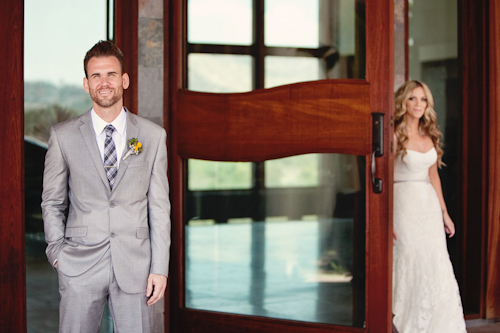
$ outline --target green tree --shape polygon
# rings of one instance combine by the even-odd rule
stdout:
[[[56,103],[45,108],[33,109],[25,111],[25,136],[29,136],[37,139],[43,142],[47,143],[50,135],[50,128],[57,123],[76,117],[78,115],[76,111],[62,107]]]

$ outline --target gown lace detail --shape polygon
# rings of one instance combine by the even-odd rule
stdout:
[[[399,333],[462,333],[466,331],[458,285],[456,281],[446,245],[446,239],[439,200],[435,191],[429,181],[428,174],[429,168],[437,161],[437,151],[433,148],[425,153],[408,150],[403,162],[399,155],[395,165],[394,204],[394,229],[398,237],[393,248],[393,322]]]

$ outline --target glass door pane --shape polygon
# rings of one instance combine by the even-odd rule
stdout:
[[[272,56],[267,56],[265,59],[265,88],[269,88],[282,85],[300,82],[318,80],[324,78],[321,73],[321,63],[319,59],[311,57],[294,57]]]
[[[318,0],[265,0],[265,44],[269,46],[297,47],[306,48],[317,48],[319,45],[318,31],[319,33],[319,17]]]
[[[188,14],[188,34],[187,39],[189,43],[219,44],[242,45],[250,45],[252,42],[252,0],[187,0]]]
[[[294,72],[303,70],[306,65],[304,60],[298,60],[307,57],[318,62],[317,68],[311,69],[308,77],[315,76],[319,79],[364,78],[365,72],[365,0],[266,0],[264,19],[265,43],[269,55],[288,57],[296,57],[299,67],[295,67],[295,64],[283,63],[281,67],[287,66],[287,70]],[[266,80],[269,75],[274,76],[272,71],[276,71],[278,65],[270,62],[270,70],[266,59]],[[278,85],[273,82],[266,81],[266,88]],[[278,57],[274,62],[283,62]],[[294,78],[293,82],[297,82]]]
[[[186,205],[185,241],[186,261],[185,306],[188,308],[292,320],[361,327],[364,321],[364,226],[365,220],[364,157],[339,154],[309,154],[265,162],[267,173],[264,188],[201,191],[189,190]],[[205,161],[207,168],[214,162]],[[189,170],[193,166],[189,160]]]
[[[190,53],[188,57],[188,88],[194,91],[218,93],[229,93],[246,92],[252,90],[252,58],[247,55],[208,54],[207,54]]]
[[[51,0],[42,1],[34,0],[25,0],[24,74],[25,98],[25,203],[27,312],[28,332],[58,332],[58,312],[59,298],[57,274],[46,260],[41,205],[42,181],[45,155],[51,126],[84,113],[92,106],[92,101],[83,88],[83,59],[87,50],[100,40],[105,40],[108,22],[107,10],[108,2],[113,9],[112,0],[91,0],[79,1]],[[110,316],[107,312],[103,319],[102,332],[108,332],[113,330]]]

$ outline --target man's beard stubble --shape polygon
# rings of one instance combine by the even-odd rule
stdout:
[[[117,103],[118,101],[122,99],[123,94],[123,90],[120,86],[115,89],[111,89],[115,92],[113,95],[111,99],[103,98],[101,98],[101,97],[97,91],[93,89],[90,89],[90,96],[94,103],[95,103],[100,106],[105,108],[110,107]]]

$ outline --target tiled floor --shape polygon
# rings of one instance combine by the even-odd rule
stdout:
[[[468,333],[500,333],[500,322],[489,321],[485,320],[471,320],[467,321],[467,329]]]
[[[353,254],[352,237],[352,218],[339,219],[335,218],[323,221],[257,222],[246,224],[221,224],[205,226],[186,226],[186,248],[187,266],[186,286],[187,290],[186,307],[206,310],[285,319],[353,326],[361,326],[363,322],[363,312],[353,315],[353,304],[364,302],[364,290],[354,288],[352,269]],[[324,265],[331,264],[328,270],[320,268],[330,253],[330,261]],[[333,229],[335,235],[343,235],[336,239],[330,235]]]

